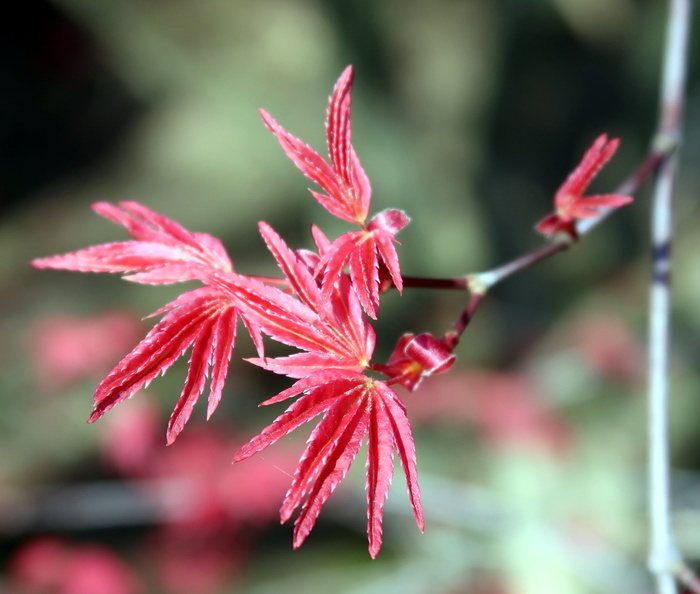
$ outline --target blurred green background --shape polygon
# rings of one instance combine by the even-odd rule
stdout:
[[[665,5],[651,0],[59,0],[29,0],[1,24],[0,171],[0,550],[3,566],[0,591],[68,594],[333,592],[338,593],[608,593],[652,591],[645,570],[645,337],[648,267],[648,189],[570,252],[514,277],[490,294],[463,339],[456,368],[405,397],[415,428],[427,526],[422,536],[414,526],[399,469],[387,508],[384,549],[375,563],[366,555],[363,461],[329,502],[306,545],[292,552],[290,526],[279,527],[275,514],[303,444],[303,435],[234,468],[229,463],[238,446],[281,413],[255,406],[286,385],[240,360],[254,351],[243,339],[237,347],[222,405],[206,426],[202,405],[176,444],[165,450],[165,426],[184,379],[184,363],[94,425],[85,425],[95,385],[151,326],[139,320],[179,294],[181,287],[148,287],[124,283],[115,277],[32,270],[30,259],[124,238],[126,233],[91,213],[92,201],[137,200],[186,226],[222,238],[240,273],[275,274],[255,224],[265,219],[295,248],[310,247],[309,225],[316,222],[331,237],[347,230],[309,197],[307,180],[289,162],[256,113],[263,106],[288,130],[323,152],[326,99],[345,64],[355,64],[353,141],[373,186],[373,211],[401,207],[413,220],[399,236],[403,272],[415,276],[453,276],[494,266],[542,243],[531,228],[551,207],[552,194],[599,132],[622,138],[622,147],[592,189],[609,192],[641,162],[655,128]],[[700,484],[697,427],[700,267],[697,196],[700,150],[697,52],[693,51],[677,216],[673,430],[675,515],[680,544],[690,561],[700,558]],[[403,332],[445,332],[463,309],[466,295],[413,290],[385,296],[378,325],[380,361]],[[96,550],[112,562],[112,590],[68,573]]]

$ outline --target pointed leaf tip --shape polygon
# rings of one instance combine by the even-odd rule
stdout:
[[[97,409],[96,409],[91,412],[86,422],[89,424],[91,424],[95,422],[99,419],[104,415],[104,411]]]

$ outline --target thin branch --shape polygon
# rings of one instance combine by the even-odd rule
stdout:
[[[588,233],[617,209],[605,208],[600,210],[599,216],[576,221],[577,240],[566,234],[557,234],[546,244],[511,261],[486,271],[471,275],[472,283],[482,283],[486,290],[508,278],[514,274],[566,250]],[[669,142],[654,142],[652,149],[637,169],[617,188],[614,193],[624,195],[634,195],[658,171],[662,164],[668,161],[675,152],[676,144]]]
[[[567,249],[577,241],[565,234],[559,234],[543,245],[515,259],[484,272],[451,278],[438,278],[407,276],[402,276],[404,288],[426,288],[437,289],[468,290],[472,292],[485,292],[490,288],[516,273]],[[655,175],[663,163],[667,161],[676,150],[676,142],[667,135],[656,139],[650,152],[639,166],[613,193],[623,195],[633,195],[639,191],[641,187]],[[601,208],[598,216],[577,221],[576,230],[579,239],[588,233],[617,209],[613,208]],[[394,288],[392,283],[383,290]]]
[[[444,339],[445,345],[452,351],[457,345],[462,335],[473,317],[486,292],[480,292],[474,291],[466,307],[455,324],[452,329],[445,334]]]
[[[468,280],[467,276],[451,278],[434,278],[424,277],[402,276],[403,286],[406,288],[422,288],[443,289],[466,290],[468,289]]]
[[[567,249],[572,245],[574,241],[572,237],[566,234],[558,234],[550,241],[544,245],[513,260],[490,270],[473,275],[474,281],[482,283],[485,291],[516,273]]]
[[[648,421],[649,441],[649,509],[651,529],[648,565],[655,577],[658,594],[675,594],[677,590],[675,574],[682,563],[675,542],[671,523],[669,430],[668,425],[670,327],[670,295],[671,249],[673,229],[672,214],[678,159],[678,150],[661,165],[652,205],[652,281],[650,295],[649,334],[649,417]],[[663,71],[659,129],[654,146],[679,145],[683,114],[691,4],[690,0],[670,0]]]
[[[700,579],[689,567],[684,564],[682,564],[676,568],[676,577],[689,591],[696,594],[700,594]]]

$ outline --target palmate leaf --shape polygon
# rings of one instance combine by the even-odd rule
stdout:
[[[135,273],[125,278],[132,281],[147,284],[166,284],[196,279],[198,267],[205,266],[224,271],[231,271],[232,264],[221,242],[209,234],[189,232],[170,219],[153,211],[138,203],[125,201],[119,203],[119,207],[103,202],[93,203],[93,209],[102,216],[126,228],[135,240],[97,245],[66,254],[36,259],[32,263],[33,267],[69,270],[83,272]]]
[[[165,313],[163,318],[147,335],[107,376],[97,388],[94,397],[94,410],[87,421],[94,422],[115,405],[130,397],[150,383],[154,378],[163,373],[191,346],[192,351],[185,385],[168,425],[167,442],[172,443],[180,432],[191,415],[193,407],[204,389],[208,372],[211,367],[210,391],[207,415],[211,417],[220,399],[236,334],[236,310],[232,302],[217,290],[209,287],[203,287],[185,293],[156,313]]]
[[[310,191],[315,199],[330,212],[343,220],[360,225],[361,230],[342,235],[331,244],[318,246],[321,259],[315,273],[323,277],[323,300],[328,300],[335,284],[348,267],[354,289],[365,312],[371,317],[376,319],[379,304],[380,264],[388,271],[394,286],[402,292],[402,281],[397,253],[393,245],[395,234],[408,224],[409,219],[402,211],[386,210],[367,221],[371,196],[370,184],[351,143],[351,90],[354,70],[349,65],[337,81],[330,99],[327,116],[326,131],[330,164],[310,147],[286,131],[264,109],[260,112],[265,125],[275,135],[286,154],[302,172],[324,190],[326,194]]]
[[[299,514],[295,522],[294,546],[299,547],[311,531],[324,504],[345,476],[358,453],[363,440],[367,436],[367,466],[368,534],[370,555],[375,558],[381,548],[383,511],[394,470],[393,456],[397,451],[403,467],[410,499],[418,527],[423,530],[424,522],[417,478],[415,446],[405,409],[398,397],[386,384],[363,375],[342,370],[326,370],[297,382],[293,387],[263,404],[270,404],[304,393],[287,410],[236,454],[235,460],[240,461],[266,448],[303,424],[322,414],[323,418],[312,432],[280,511],[282,522],[287,521],[298,508]]]
[[[275,136],[287,155],[303,174],[323,189],[325,194],[313,191],[311,193],[318,202],[332,214],[348,222],[363,224],[367,218],[371,194],[371,188],[367,177],[351,144],[351,92],[353,77],[353,66],[348,66],[341,75],[335,86],[329,102],[326,127],[326,133],[330,164],[314,150],[296,137],[290,134],[281,126],[264,110],[259,111],[266,126]]]

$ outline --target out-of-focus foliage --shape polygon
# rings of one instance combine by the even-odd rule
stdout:
[[[499,286],[479,310],[458,352],[458,363],[449,374],[428,380],[406,400],[415,427],[426,518],[426,534],[417,533],[399,487],[388,501],[384,551],[374,563],[366,556],[363,469],[331,500],[318,528],[300,551],[290,550],[291,527],[278,528],[275,513],[304,440],[293,440],[240,465],[228,465],[237,447],[282,411],[257,410],[255,405],[285,386],[236,358],[220,409],[209,423],[187,428],[175,445],[165,448],[166,417],[181,389],[182,365],[94,425],[86,425],[94,386],[150,326],[137,321],[180,293],[180,288],[137,287],[114,278],[31,270],[29,259],[126,237],[88,209],[93,201],[137,200],[193,229],[223,238],[240,272],[275,273],[255,224],[262,218],[279,230],[294,248],[310,245],[309,225],[316,221],[331,237],[347,229],[324,213],[260,120],[256,108],[265,107],[290,131],[323,150],[325,98],[345,64],[355,64],[353,141],[373,186],[374,209],[402,208],[413,220],[399,235],[402,270],[409,275],[452,276],[495,265],[540,244],[532,227],[549,209],[553,192],[599,132],[622,138],[621,148],[591,190],[609,193],[639,163],[654,130],[664,16],[662,4],[648,0],[433,0],[99,0],[30,1],[1,24],[0,257],[0,535],[4,592],[40,592],[57,574],[26,574],[41,552],[39,567],[70,567],[82,556],[99,555],[106,572],[115,571],[115,592],[158,592],[519,593],[616,593],[648,590],[645,568],[645,314],[648,272],[646,191],[572,250]],[[700,558],[697,393],[699,262],[697,193],[700,155],[697,76],[689,81],[688,126],[678,198],[673,427],[676,515],[681,545],[691,561]],[[413,290],[385,296],[377,329],[386,354],[402,332],[442,332],[464,307],[465,295]],[[241,344],[239,354],[253,356],[253,346]]]

